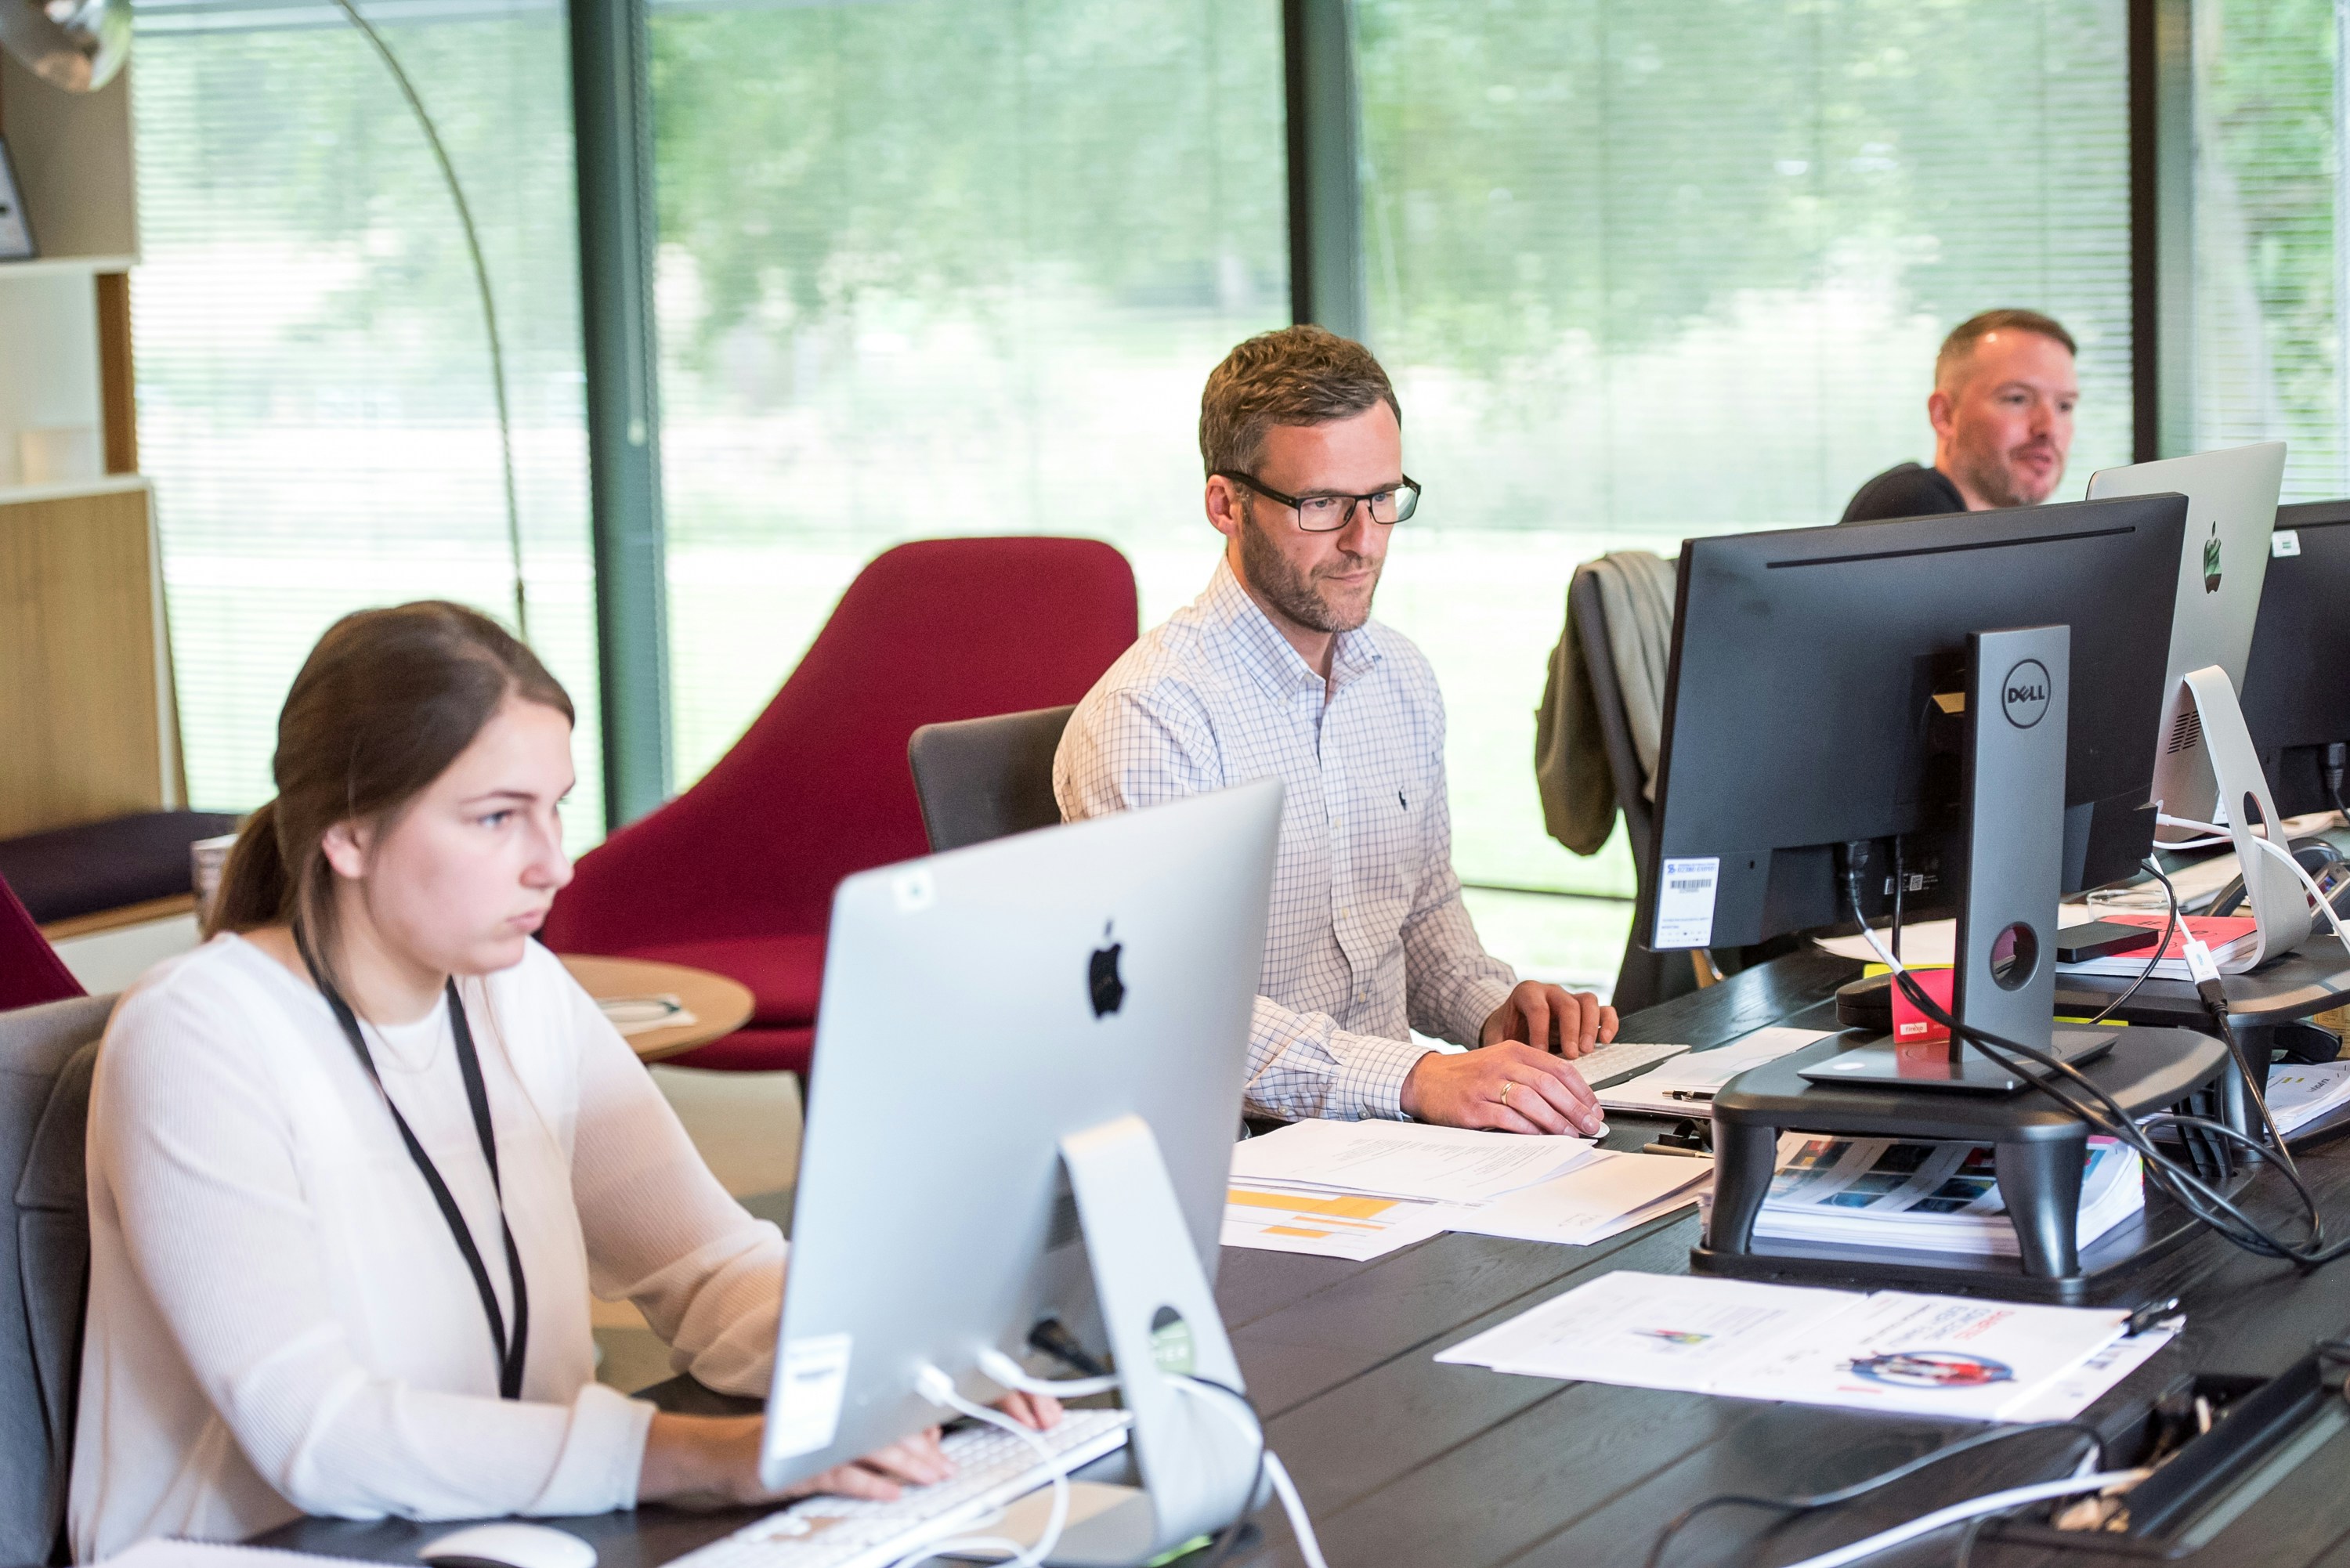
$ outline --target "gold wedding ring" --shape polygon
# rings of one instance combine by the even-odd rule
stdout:
[[[1505,1080],[1502,1087],[1497,1102],[1506,1108],[1509,1103],[1510,1091],[1514,1085],[1513,1081]]]

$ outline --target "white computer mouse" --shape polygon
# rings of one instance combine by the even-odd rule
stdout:
[[[563,1531],[541,1525],[518,1522],[494,1522],[465,1528],[433,1540],[420,1550],[419,1557],[439,1568],[595,1568],[598,1555],[591,1543]]]

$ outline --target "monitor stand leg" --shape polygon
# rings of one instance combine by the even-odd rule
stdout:
[[[1173,1374],[1243,1390],[1242,1376],[1155,1137],[1142,1118],[1129,1115],[1064,1137],[1061,1147],[1088,1251],[1100,1311],[1122,1386],[1123,1402],[1135,1417],[1130,1449],[1145,1490],[1134,1501],[1072,1526],[1047,1562],[1068,1565],[1136,1564],[1233,1521],[1256,1503],[1262,1436],[1246,1404],[1232,1395],[1180,1386]]]
[[[2254,965],[2295,950],[2310,938],[2310,906],[2297,877],[2253,843],[2255,819],[2282,845],[2282,828],[2233,687],[2221,669],[2214,665],[2185,675],[2186,699],[2195,710],[2197,739],[2209,765],[2212,794],[2234,840],[2249,911],[2259,927]],[[2175,793],[2192,757],[2167,758],[2157,777],[2158,794]],[[2165,807],[2171,815],[2196,817],[2203,808],[2201,791],[2190,789],[2181,805]]]

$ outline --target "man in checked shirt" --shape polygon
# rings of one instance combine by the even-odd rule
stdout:
[[[1442,701],[1430,663],[1411,641],[1369,617],[1392,526],[1412,515],[1419,490],[1401,471],[1399,404],[1384,371],[1363,346],[1306,325],[1259,336],[1238,346],[1208,379],[1200,421],[1207,518],[1228,543],[1206,592],[1123,654],[1076,710],[1055,757],[1055,789],[1065,819],[1076,820],[1277,775],[1285,792],[1261,994],[1253,1009],[1246,1106],[1251,1114],[1285,1118],[1384,1116],[1529,1133],[1588,1133],[1601,1125],[1597,1104],[1569,1060],[1614,1037],[1617,1015],[1590,994],[1524,981],[1482,948],[1451,865]],[[1410,1041],[1412,1028],[1475,1049],[1437,1053]]]

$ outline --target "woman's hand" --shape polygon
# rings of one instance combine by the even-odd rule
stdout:
[[[711,1417],[656,1413],[649,1434],[639,1476],[639,1502],[660,1501],[685,1508],[708,1509],[756,1503],[824,1493],[887,1501],[899,1497],[901,1486],[928,1484],[947,1479],[954,1469],[941,1449],[935,1427],[891,1444],[863,1458],[773,1490],[759,1480],[763,1417]]]
[[[758,1476],[764,1417],[715,1417],[655,1414],[649,1432],[638,1492],[639,1502],[660,1501],[684,1508],[713,1509],[825,1494],[883,1501],[896,1501],[904,1486],[931,1484],[951,1478],[955,1469],[941,1450],[939,1429],[933,1427],[859,1459],[771,1491]],[[1056,1425],[1064,1414],[1058,1400],[1013,1392],[996,1407],[1024,1426],[1041,1431]]]

